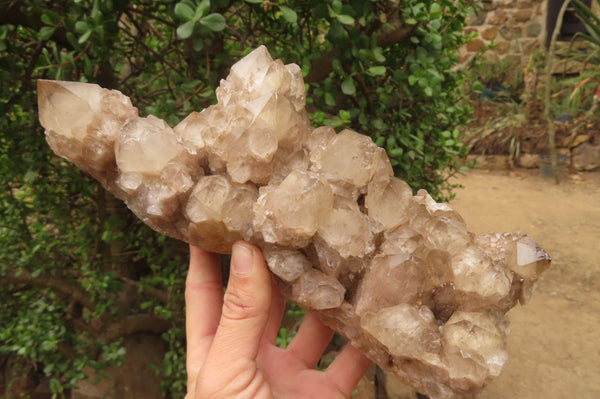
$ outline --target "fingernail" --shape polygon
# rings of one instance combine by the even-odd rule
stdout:
[[[236,243],[233,248],[231,265],[232,273],[242,277],[248,276],[251,273],[253,265],[253,250],[245,245],[240,243]]]

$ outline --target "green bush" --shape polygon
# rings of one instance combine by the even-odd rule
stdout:
[[[396,1],[340,0],[267,1],[257,0],[170,1],[80,0],[60,1],[25,0],[5,2],[0,17],[0,235],[0,324],[0,356],[15,356],[24,360],[33,374],[50,376],[52,389],[60,396],[92,371],[123,360],[122,336],[125,332],[148,331],[163,335],[169,348],[162,365],[156,365],[167,397],[182,397],[184,389],[183,285],[186,266],[186,246],[152,232],[133,217],[126,208],[87,176],[49,151],[37,119],[35,81],[44,78],[95,82],[107,88],[117,88],[129,96],[142,114],[153,114],[175,124],[190,112],[214,103],[214,90],[233,62],[260,44],[265,44],[275,57],[300,64],[306,79],[312,121],[367,133],[389,152],[395,172],[416,188],[427,188],[438,200],[452,196],[448,177],[456,172],[466,151],[458,139],[458,127],[465,123],[469,110],[461,104],[462,73],[457,67],[457,49],[465,41],[462,31],[470,2],[411,0]]]

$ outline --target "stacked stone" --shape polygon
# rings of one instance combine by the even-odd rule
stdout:
[[[462,61],[466,61],[482,51],[486,51],[486,56],[498,59],[509,57],[514,59],[517,66],[526,66],[530,53],[534,50],[542,47],[545,37],[545,18],[546,2],[540,1],[514,0],[489,0],[483,1],[480,10],[468,18],[465,33],[477,32],[479,36],[460,50]],[[487,50],[492,43],[493,47]]]
[[[386,370],[391,370],[431,398],[471,397],[500,372],[507,358],[505,347],[509,328],[505,313],[518,302],[528,302],[540,273],[550,265],[550,256],[529,237],[516,233],[474,235],[468,232],[462,218],[447,205],[437,203],[423,189],[415,195],[406,183],[394,177],[387,154],[368,137],[346,129],[338,134],[330,127],[311,128],[306,112],[304,86],[299,66],[273,61],[265,47],[260,47],[237,63],[217,90],[218,103],[200,112],[193,113],[173,128],[156,117],[141,118],[126,96],[86,83],[40,81],[38,85],[40,119],[52,149],[94,176],[154,229],[214,252],[228,253],[235,241],[243,239],[259,245],[284,294],[318,316]]]

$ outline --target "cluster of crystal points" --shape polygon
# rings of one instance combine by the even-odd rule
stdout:
[[[463,219],[447,205],[436,203],[423,189],[415,196],[405,182],[394,177],[387,154],[368,137],[346,129],[338,134],[331,127],[312,128],[306,113],[303,77],[297,65],[273,61],[265,47],[258,48],[233,66],[230,74],[217,90],[218,104],[194,113],[173,128],[154,116],[142,118],[125,95],[90,84],[41,80],[38,85],[40,119],[52,150],[91,174],[132,209],[139,218],[158,231],[215,252],[228,253],[236,240],[244,239],[260,246],[285,295],[302,306],[317,312],[324,322],[345,336],[381,367],[395,373],[432,398],[472,398],[489,380],[499,374],[508,357],[505,347],[509,324],[504,314],[518,302],[528,302],[539,274],[550,265],[549,255],[527,236],[517,233],[473,235],[467,231]]]

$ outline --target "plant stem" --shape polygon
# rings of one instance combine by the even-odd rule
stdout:
[[[555,129],[554,121],[550,113],[551,90],[550,86],[552,75],[552,63],[555,53],[555,46],[559,32],[562,26],[564,15],[569,5],[571,0],[565,0],[558,14],[556,24],[554,28],[549,46],[546,53],[546,71],[545,69],[546,81],[544,95],[544,112],[548,127],[550,154],[552,171],[556,184],[559,184],[559,180],[557,160],[557,153],[555,139],[556,130]]]

